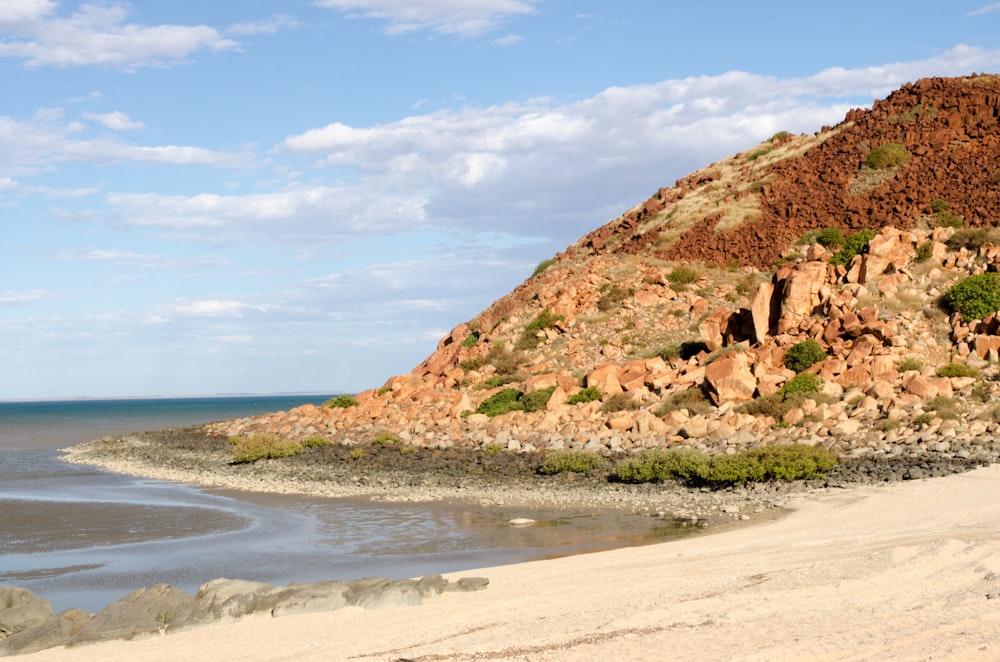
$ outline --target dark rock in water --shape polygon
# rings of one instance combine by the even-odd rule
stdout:
[[[420,592],[417,588],[417,582],[406,580],[392,582],[388,582],[380,586],[367,586],[350,592],[351,603],[356,606],[371,610],[410,606],[416,606],[422,604],[422,597]]]
[[[119,601],[111,604],[92,618],[71,641],[71,646],[95,642],[122,639],[128,640],[156,635],[166,628],[180,615],[186,612],[195,599],[185,591],[166,584],[159,584],[147,589],[138,589]]]
[[[340,609],[348,605],[346,594],[350,588],[348,583],[336,581],[322,581],[312,584],[290,584],[287,595],[274,605],[270,614],[275,617],[324,611],[332,611]]]
[[[0,639],[19,633],[27,629],[36,627],[46,622],[52,615],[52,609],[50,601],[39,597],[26,589],[14,587],[0,587]]]
[[[4,640],[0,641],[0,656],[21,655],[29,654],[50,648],[67,645],[91,619],[90,614],[84,610],[75,608],[66,610],[50,618],[42,624],[15,634]]]

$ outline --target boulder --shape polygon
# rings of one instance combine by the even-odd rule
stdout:
[[[68,645],[91,618],[89,613],[81,609],[68,609],[50,618],[40,625],[29,628],[0,641],[0,656],[24,655],[55,647]]]
[[[110,605],[98,613],[83,626],[71,642],[72,646],[88,643],[120,639],[129,640],[156,635],[169,626],[194,603],[194,598],[185,591],[166,584],[159,584],[147,589],[138,589],[122,599]]]
[[[311,584],[291,584],[285,594],[275,602],[270,614],[275,617],[324,611],[335,611],[348,605],[346,594],[349,588],[348,583],[336,581],[322,581]]]
[[[731,350],[705,367],[705,384],[709,394],[716,405],[720,405],[728,402],[739,403],[752,399],[757,386],[757,381],[749,367],[749,360],[745,352]]]
[[[780,294],[780,315],[777,325],[777,333],[784,333],[798,328],[801,323],[809,318],[821,302],[820,293],[827,280],[828,266],[825,262],[798,262],[780,266],[774,276],[775,288]]]
[[[0,639],[43,624],[52,616],[52,610],[51,603],[47,600],[39,597],[26,589],[15,587],[0,587]]]
[[[290,593],[289,589],[274,586],[260,582],[219,578],[208,582],[200,587],[191,604],[167,628],[168,632],[172,632],[208,624],[234,622],[249,614],[265,611],[269,612]]]

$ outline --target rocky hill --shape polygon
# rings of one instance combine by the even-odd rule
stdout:
[[[442,339],[436,351],[412,371],[330,407],[312,407],[217,424],[214,431],[232,436],[267,430],[299,440],[317,434],[348,445],[380,438],[422,447],[478,446],[489,452],[583,448],[608,454],[682,443],[713,453],[784,441],[819,444],[853,457],[947,457],[996,459],[1000,318],[968,320],[941,301],[953,284],[1000,267],[1000,76],[976,75],[954,79],[925,79],[907,85],[868,109],[853,109],[841,123],[810,135],[778,134],[759,145],[689,175],[545,261],[523,284]]]

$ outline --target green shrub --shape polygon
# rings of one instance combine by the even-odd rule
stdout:
[[[548,402],[557,386],[552,386],[543,389],[539,389],[522,395],[521,400],[524,411],[528,412],[532,412],[544,410]]]
[[[517,382],[522,380],[522,376],[518,374],[513,374],[497,373],[482,381],[477,387],[479,389],[490,389],[499,387],[510,383]]]
[[[654,413],[657,416],[662,417],[673,411],[685,409],[692,414],[701,415],[710,413],[714,408],[714,404],[699,387],[695,386],[670,394]]]
[[[380,387],[377,391],[377,395],[380,396],[384,395],[387,393],[391,392],[392,388],[392,387],[387,385],[387,386]]]
[[[693,449],[664,450],[651,450],[618,463],[612,471],[612,479],[624,482],[650,482],[674,479],[692,484],[719,487],[771,480],[794,480],[820,477],[836,465],[836,455],[829,450],[818,447],[794,444],[786,444],[749,449],[732,455],[720,455],[710,458]]]
[[[837,266],[845,266],[849,264],[854,256],[866,252],[871,239],[875,236],[875,231],[870,229],[865,229],[853,234],[846,241],[842,249],[835,254],[830,260],[830,264]]]
[[[620,393],[610,397],[609,399],[605,401],[600,410],[601,412],[608,413],[631,410],[636,410],[640,408],[640,404],[633,399],[628,393]]]
[[[301,441],[301,446],[304,448],[308,448],[332,445],[331,439],[321,435],[312,435]]]
[[[964,248],[972,252],[978,251],[985,243],[1000,244],[1000,229],[992,228],[961,228],[955,231],[951,237],[945,242],[949,250],[956,251]]]
[[[634,295],[634,289],[630,288],[624,288],[616,284],[607,284],[601,288],[602,296],[598,299],[597,306],[599,311],[604,312],[610,311],[618,306],[623,302]]]
[[[459,362],[459,367],[466,372],[471,371],[477,371],[487,363],[486,357],[474,357]]]
[[[912,424],[916,426],[921,426],[928,425],[934,419],[934,415],[929,413],[924,413],[916,416],[912,419]]]
[[[700,341],[689,340],[677,343],[672,343],[662,348],[653,354],[653,356],[658,356],[665,361],[670,362],[678,358],[684,361],[687,361],[703,352],[709,352],[709,347],[705,342]]]
[[[379,446],[384,446],[392,444],[399,444],[402,440],[398,436],[387,433],[380,433],[373,439],[372,444]]]
[[[671,480],[689,481],[703,474],[706,470],[709,460],[702,452],[689,448],[679,449],[649,449],[641,452],[638,456],[620,461],[613,468],[611,478],[616,481],[628,483],[641,483]]]
[[[607,460],[597,453],[586,451],[571,451],[555,451],[546,454],[538,470],[540,474],[551,475],[568,472],[579,473],[584,473],[599,469],[607,465]]]
[[[919,371],[923,369],[923,364],[919,359],[912,357],[907,357],[900,360],[896,368],[901,372],[912,371]]]
[[[937,370],[937,376],[942,377],[978,377],[979,371],[975,368],[966,364],[958,363],[949,363]]]
[[[950,204],[942,198],[935,198],[928,205],[929,209],[932,213],[936,213],[948,210],[950,208]]]
[[[915,261],[919,263],[926,262],[933,255],[933,243],[930,241],[925,241],[918,246],[916,250]]]
[[[784,383],[777,393],[783,401],[788,399],[795,394],[800,394],[817,393],[822,389],[823,379],[817,375],[809,373],[801,373]]]
[[[538,264],[533,273],[532,277],[536,276],[542,273],[557,262],[555,258],[551,258],[542,261]]]
[[[769,153],[773,150],[773,147],[765,147],[754,151],[747,155],[747,160],[752,162],[765,155]]]
[[[591,386],[582,389],[568,398],[567,400],[567,404],[571,405],[587,403],[588,402],[599,401],[603,396],[599,388],[595,386]]]
[[[827,227],[817,232],[815,236],[815,242],[825,247],[839,247],[844,245],[847,239],[842,229],[837,227]]]
[[[789,138],[791,134],[787,131],[782,130],[777,132],[770,138],[770,142],[774,143],[777,142],[781,142]]]
[[[525,409],[521,400],[522,392],[516,389],[508,388],[500,391],[489,397],[482,402],[477,409],[475,413],[485,414],[491,417],[504,414],[512,411]]]
[[[231,437],[228,442],[232,445],[232,463],[250,463],[263,459],[276,459],[294,456],[301,451],[302,445],[295,441],[273,434],[260,433],[245,437]]]
[[[947,211],[941,211],[934,215],[936,226],[941,227],[960,228],[964,227],[964,217],[953,214]]]
[[[825,359],[827,355],[821,345],[814,339],[811,338],[795,344],[788,350],[784,358],[784,363],[786,367],[798,373],[802,372],[816,363]]]
[[[325,402],[324,406],[331,408],[347,408],[357,406],[358,402],[353,396],[347,395],[339,395]]]
[[[486,363],[494,366],[498,375],[503,375],[512,376],[517,375],[521,364],[524,362],[525,358],[522,352],[518,349],[507,351],[504,341],[498,341],[492,344],[484,359]]]
[[[990,314],[1000,310],[1000,274],[990,272],[971,276],[957,283],[946,292],[943,298],[944,302],[951,311],[960,313],[963,319],[967,321],[982,319]]]
[[[470,348],[476,345],[478,341],[478,335],[474,333],[471,333],[462,341],[461,346],[466,348]]]
[[[890,142],[872,150],[868,154],[865,161],[865,165],[870,168],[876,170],[893,167],[906,165],[912,158],[912,154],[901,143]]]
[[[679,285],[689,284],[697,281],[700,276],[698,270],[687,265],[679,265],[666,275],[667,280],[672,284]]]
[[[536,347],[544,340],[538,334],[543,330],[552,327],[558,322],[564,319],[561,315],[553,315],[549,307],[545,307],[533,320],[526,325],[520,337],[515,346],[515,350],[528,350]]]

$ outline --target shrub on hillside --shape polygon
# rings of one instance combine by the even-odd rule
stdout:
[[[949,363],[937,370],[936,374],[940,377],[978,377],[979,371],[975,368],[966,364],[960,363]]]
[[[556,388],[556,385],[542,389],[540,389],[521,395],[521,401],[524,411],[529,412],[540,411],[546,408],[548,402]]]
[[[826,353],[818,342],[811,338],[795,344],[787,352],[784,359],[784,363],[786,367],[798,373],[802,372],[816,363],[826,358]]]
[[[870,168],[875,170],[906,165],[912,158],[912,154],[901,143],[890,142],[872,150],[868,154],[865,161],[865,165]]]
[[[620,393],[610,397],[605,401],[600,410],[602,413],[611,413],[630,410],[636,410],[640,408],[640,404],[634,400],[632,396],[627,393]]]
[[[634,289],[630,288],[624,288],[617,284],[605,284],[600,290],[602,294],[597,303],[598,310],[602,312],[607,312],[617,307],[626,300],[634,295]]]
[[[353,396],[347,395],[339,395],[325,402],[324,406],[331,408],[347,408],[355,406],[359,403],[357,401]]]
[[[957,283],[946,292],[943,299],[945,303],[951,311],[960,313],[963,319],[967,321],[982,319],[991,313],[1000,311],[1000,274],[989,272],[971,276]]]
[[[1000,229],[994,228],[960,228],[953,233],[951,237],[946,240],[946,246],[952,251],[956,251],[964,248],[969,251],[974,252],[978,251],[984,244],[989,243],[996,245],[1000,243]]]
[[[520,337],[515,346],[515,350],[527,350],[535,348],[541,343],[543,339],[540,332],[555,325],[558,322],[564,319],[561,315],[553,315],[550,308],[545,307],[533,320],[526,325]]]
[[[871,239],[875,236],[875,231],[870,229],[866,229],[853,234],[849,237],[842,248],[831,258],[830,263],[836,266],[847,266],[855,256],[866,252]]]
[[[566,403],[570,405],[581,404],[601,400],[603,394],[601,392],[599,388],[595,386],[591,386],[582,389],[568,398]]]
[[[700,276],[698,270],[687,265],[680,265],[666,275],[667,280],[672,284],[677,285],[689,284],[697,281]]]
[[[537,265],[532,275],[533,277],[538,275],[542,273],[557,262],[555,258],[549,258],[551,259],[544,260]]]
[[[517,389],[509,388],[504,389],[485,399],[477,408],[476,413],[485,414],[490,417],[500,415],[517,410],[521,410],[525,409],[521,401],[522,392]]]
[[[784,400],[788,400],[794,395],[798,394],[817,393],[822,389],[823,379],[817,375],[810,373],[800,373],[785,383],[776,393]]]

